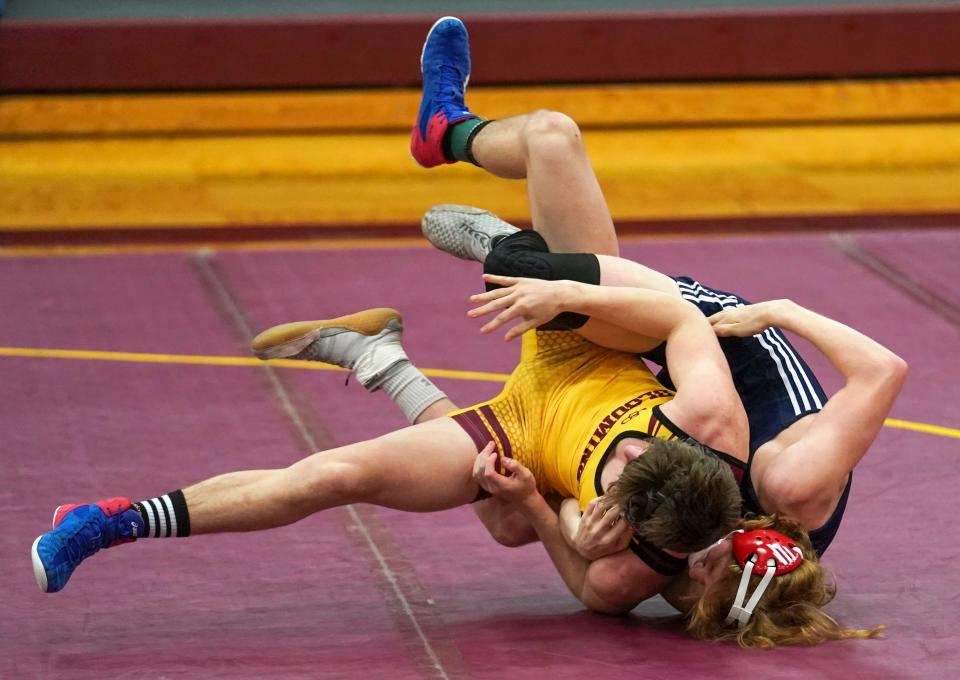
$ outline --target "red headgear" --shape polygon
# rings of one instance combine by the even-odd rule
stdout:
[[[798,567],[803,560],[803,552],[794,540],[778,532],[767,529],[761,529],[748,532],[738,532],[731,538],[734,557],[743,570],[735,601],[726,619],[728,623],[736,620],[741,628],[749,621],[753,611],[773,577],[787,573]],[[760,583],[748,602],[744,603],[751,574],[763,577]]]
[[[734,556],[738,564],[745,570],[747,561],[753,561],[752,572],[756,575],[761,576],[765,574],[771,559],[776,566],[775,575],[779,576],[795,569],[803,561],[803,554],[796,541],[778,532],[767,529],[761,529],[748,532],[735,534],[732,539]],[[756,555],[755,561],[750,559]]]

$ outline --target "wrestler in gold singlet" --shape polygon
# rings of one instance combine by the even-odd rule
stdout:
[[[492,439],[502,455],[516,459],[534,473],[540,492],[578,498],[582,510],[600,492],[597,480],[601,460],[612,443],[626,432],[631,436],[673,439],[686,436],[665,419],[656,407],[672,399],[675,393],[663,387],[638,357],[597,346],[576,333],[565,331],[531,331],[524,334],[521,359],[501,393],[492,400],[450,414],[473,439],[479,450]]]

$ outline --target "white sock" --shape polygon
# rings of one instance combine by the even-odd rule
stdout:
[[[408,360],[404,360],[389,368],[386,375],[378,385],[370,390],[381,389],[389,396],[405,415],[410,423],[414,423],[423,411],[438,400],[446,398],[446,394],[438,388],[415,366]]]

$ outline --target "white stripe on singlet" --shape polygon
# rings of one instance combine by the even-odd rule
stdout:
[[[764,333],[753,335],[767,351],[775,363],[780,376],[787,391],[794,410],[794,414],[797,415],[801,412],[793,384],[785,369],[779,353],[769,344],[765,338],[767,331],[762,332]],[[805,402],[808,408],[810,406],[804,397]]]
[[[776,328],[770,328],[754,336],[774,361],[796,415],[810,410],[812,404],[821,409],[822,404],[799,360]],[[744,306],[735,295],[721,295],[714,291],[708,290],[698,283],[689,284],[681,281],[677,281],[682,297],[690,302],[711,302],[719,304],[723,309],[731,309]],[[801,400],[803,404],[802,410],[800,404]]]
[[[772,338],[776,340],[783,350],[790,358],[804,382],[808,393],[813,403],[817,409],[823,409],[823,404],[818,394],[811,381],[810,376],[791,346],[783,335],[779,328],[774,328],[769,329]]]

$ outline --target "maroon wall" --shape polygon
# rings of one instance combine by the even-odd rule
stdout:
[[[474,83],[515,83],[810,78],[960,74],[960,6],[915,6],[832,10],[768,10],[491,15],[467,16],[475,57]],[[52,22],[0,21],[0,91],[75,91],[372,86],[406,86],[418,83],[417,60],[422,39],[433,17],[353,16],[272,20],[237,20]]]

